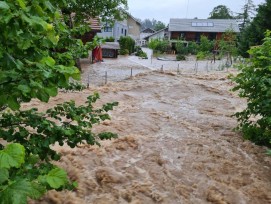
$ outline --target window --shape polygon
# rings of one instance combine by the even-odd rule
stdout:
[[[212,22],[192,22],[192,27],[213,27],[214,25],[214,23]]]
[[[122,27],[121,32],[121,34],[123,34],[123,30],[124,31]]]
[[[104,32],[112,32],[112,27],[104,27]]]
[[[125,28],[125,35],[124,33],[125,37],[127,34],[127,30]]]

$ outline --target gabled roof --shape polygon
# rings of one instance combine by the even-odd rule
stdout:
[[[86,23],[88,23],[92,31],[101,31],[100,19],[97,17],[93,18],[89,18],[88,20],[85,20]],[[71,16],[73,20],[74,20],[74,19],[76,15],[76,13],[72,13]]]
[[[142,33],[155,33],[156,31],[150,28],[145,28],[145,29],[140,32]]]
[[[183,19],[174,18],[170,19],[169,27],[169,31],[189,32],[224,32],[229,29],[231,29],[235,32],[240,32],[238,25],[236,20],[232,19]]]
[[[100,20],[97,18],[92,18],[87,21],[90,25],[92,31],[101,31],[101,27],[102,27],[100,24]]]
[[[127,12],[127,15],[132,19],[138,24],[141,26],[141,22],[130,14],[130,13]]]
[[[165,31],[165,33],[168,29],[168,27],[161,29],[157,31],[156,32],[149,35],[144,38],[145,39],[146,39],[159,33]]]

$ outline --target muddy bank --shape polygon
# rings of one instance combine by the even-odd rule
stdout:
[[[63,155],[59,165],[66,169],[71,178],[78,181],[79,186],[74,192],[50,192],[41,200],[35,203],[54,203],[58,204],[67,203],[120,204],[131,203],[135,204],[156,203],[233,203],[266,204],[271,203],[271,158],[265,155],[266,149],[243,140],[240,135],[231,130],[237,125],[235,118],[230,117],[234,112],[243,108],[246,101],[240,99],[228,91],[233,85],[228,81],[226,73],[218,73],[195,75],[177,75],[173,73],[160,73],[155,71],[143,73],[131,79],[98,87],[91,87],[81,93],[60,93],[58,97],[52,99],[49,106],[66,100],[73,99],[78,103],[83,103],[88,95],[96,91],[100,92],[102,102],[119,101],[119,106],[111,112],[112,120],[105,122],[94,128],[94,131],[112,131],[119,134],[119,139],[105,142],[101,148],[84,145],[74,149],[56,147]],[[33,102],[35,106],[44,109],[49,105]]]

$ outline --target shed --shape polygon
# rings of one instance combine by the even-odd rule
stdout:
[[[117,42],[106,42],[106,43],[101,45],[102,49],[102,54],[103,58],[117,58],[118,54],[118,50],[120,49],[119,43]]]

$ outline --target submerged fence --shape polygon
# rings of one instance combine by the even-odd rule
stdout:
[[[130,64],[126,66],[125,63],[120,63],[118,67],[118,62],[111,64],[103,63],[93,66],[91,65],[84,69],[82,76],[82,81],[87,87],[92,85],[96,86],[100,86],[104,85],[108,83],[126,80],[139,74],[153,71],[168,72],[173,72],[179,75],[186,74],[203,74],[222,71],[228,71],[229,68],[234,67],[243,62],[243,59],[239,59],[232,64],[234,65],[230,65],[227,59],[217,60],[214,62],[210,60],[196,61],[198,60],[176,61],[164,61],[153,59],[149,59],[149,61],[140,60],[136,62],[134,66]]]

